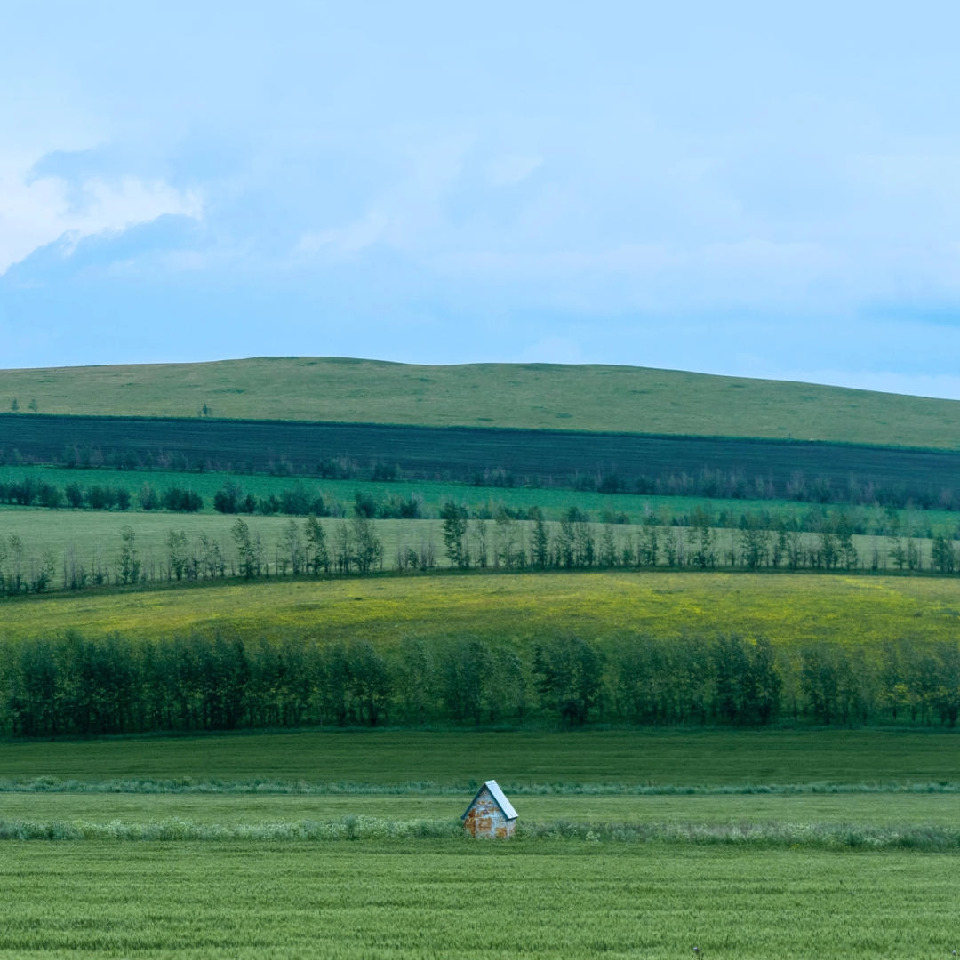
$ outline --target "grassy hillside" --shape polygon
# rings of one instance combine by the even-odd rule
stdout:
[[[813,640],[872,645],[888,640],[953,640],[960,614],[955,583],[950,580],[875,576],[639,573],[609,574],[542,574],[350,579],[330,582],[273,582],[27,598],[3,603],[0,642],[79,631],[89,637],[120,635],[147,639],[182,635],[194,631],[256,640],[262,637],[311,637],[323,640],[368,640],[389,646],[413,639],[475,637],[494,642],[522,643],[572,635],[616,643],[642,634],[669,638],[686,635],[715,637],[719,632],[768,637],[776,644]]]
[[[20,411],[36,410],[40,413],[196,417],[203,411],[214,417],[605,431],[609,430],[683,435],[780,438],[957,449],[960,444],[960,403],[822,386],[707,375],[624,366],[583,366],[482,364],[455,366],[421,366],[352,359],[261,358],[211,363],[0,370],[0,410],[10,410],[15,398]]]

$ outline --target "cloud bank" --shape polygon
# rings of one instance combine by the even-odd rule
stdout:
[[[960,396],[953,365],[960,326],[960,70],[951,44],[960,11],[947,3],[918,2],[907,19],[880,4],[814,2],[794,11],[738,0],[722,8],[698,1],[661,9],[604,0],[598,4],[494,3],[477,12],[424,2],[363,8],[292,2],[272,10],[225,4],[94,5],[84,16],[65,3],[44,19],[29,5],[15,5],[10,21],[13,57],[0,66],[0,82],[23,93],[0,110],[0,272],[0,361],[4,366],[213,358],[257,354],[348,354],[427,362],[534,360],[633,363]]]

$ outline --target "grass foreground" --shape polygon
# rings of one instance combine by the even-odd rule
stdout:
[[[890,852],[872,853],[645,846],[600,847],[591,841],[542,841],[532,844],[471,843],[459,840],[347,841],[327,845],[238,842],[226,844],[136,844],[96,841],[74,844],[4,844],[0,881],[5,916],[0,928],[0,954],[38,956],[246,957],[423,958],[442,956],[511,957],[678,957],[699,955],[718,958],[905,957],[947,956],[960,936],[955,908],[960,892],[956,856]]]
[[[954,815],[960,772],[957,734],[900,732],[663,730],[566,734],[345,732],[0,743],[0,955],[179,958],[274,957],[392,958],[414,960],[438,957],[683,957],[760,958],[948,956],[960,937],[955,905],[960,895],[960,838]],[[478,781],[491,775],[512,791],[524,825],[515,841],[477,842],[461,835],[457,819]]]

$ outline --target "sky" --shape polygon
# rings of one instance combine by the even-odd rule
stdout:
[[[0,0],[0,368],[209,360],[249,356],[358,356],[417,363],[515,362],[616,363],[826,383],[960,399],[960,20],[960,3],[950,2],[695,2],[487,0],[481,4],[392,0],[243,2]]]

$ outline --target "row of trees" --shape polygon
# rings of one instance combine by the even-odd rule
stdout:
[[[134,497],[127,487],[95,484],[86,487],[76,482],[71,482],[62,487],[38,479],[32,476],[26,476],[21,479],[0,483],[0,503],[22,506],[38,506],[52,509],[129,510],[135,505]],[[136,506],[145,511],[164,510],[179,512],[197,512],[203,508],[203,498],[192,490],[175,485],[161,491],[148,484],[142,484],[136,496]]]
[[[538,507],[529,509],[530,523],[519,524],[505,511],[499,511],[493,522],[470,520],[465,508],[449,500],[441,509],[444,553],[450,565],[460,568],[498,566],[514,569],[688,567],[703,569],[743,567],[749,569],[933,570],[946,575],[960,570],[960,543],[939,533],[928,546],[916,538],[902,536],[898,529],[874,543],[866,554],[856,545],[852,526],[844,512],[820,517],[819,530],[814,536],[780,520],[770,529],[758,518],[747,518],[732,534],[717,529],[708,511],[698,507],[687,516],[685,525],[665,528],[657,515],[648,514],[638,528],[625,529],[609,523],[597,528],[575,507],[568,510],[558,524],[548,524]]]
[[[864,551],[843,528],[812,535],[750,527],[731,533],[700,524],[666,529],[651,523],[629,528],[567,520],[552,525],[541,519],[519,523],[504,515],[492,521],[466,519],[452,503],[446,508],[442,529],[443,548],[439,551],[429,529],[411,544],[401,536],[389,556],[373,520],[358,514],[348,520],[289,519],[269,543],[242,517],[236,517],[227,536],[219,538],[204,531],[191,536],[184,530],[170,529],[162,541],[143,545],[131,524],[122,528],[118,544],[95,543],[85,554],[72,544],[57,555],[52,549],[30,550],[18,533],[0,537],[0,595],[47,591],[59,586],[72,591],[109,584],[126,585],[236,577],[365,575],[390,569],[400,573],[429,572],[439,567],[438,555],[451,568],[519,571],[690,568],[701,570],[717,569],[932,572],[946,576],[960,573],[960,544],[939,534],[931,542],[899,537],[873,538]]]
[[[926,645],[889,643],[877,655],[836,645],[814,645],[779,651],[763,638],[751,643],[737,636],[659,640],[642,637],[603,646],[575,637],[553,638],[522,649],[475,639],[407,643],[380,649],[365,641],[326,644],[313,640],[246,643],[239,639],[192,638],[153,643],[116,637],[97,642],[71,635],[53,640],[32,640],[5,649],[0,664],[0,733],[33,736],[312,726],[594,724],[699,724],[766,725],[785,720],[824,725],[896,724],[955,725],[960,711],[960,647],[955,641]]]
[[[910,532],[915,536],[934,536],[929,520],[922,522],[923,514],[905,515],[893,508],[866,507],[830,508],[817,504],[802,511],[770,508],[746,510],[725,506],[715,509],[701,502],[686,510],[657,508],[649,502],[637,501],[633,517],[622,510],[602,509],[591,514],[579,504],[571,504],[553,518],[618,525],[645,522],[658,526],[693,526],[705,524],[718,529],[753,529],[810,533],[833,532],[860,535],[902,536]],[[362,515],[370,519],[428,519],[449,516],[450,501],[437,508],[426,505],[419,493],[382,495],[367,489],[355,489],[352,501],[344,502],[300,481],[279,491],[257,496],[234,480],[222,485],[213,496],[212,507],[221,514],[338,517]],[[204,509],[204,498],[188,486],[174,485],[161,490],[147,482],[135,490],[123,485],[93,484],[86,486],[74,481],[59,486],[27,473],[20,478],[0,481],[0,503],[49,508],[194,512]],[[464,520],[512,519],[534,521],[546,515],[539,506],[525,506],[492,499],[469,507],[460,502],[455,505]]]

